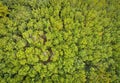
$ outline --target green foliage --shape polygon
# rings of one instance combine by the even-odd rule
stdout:
[[[6,6],[2,6],[4,5],[0,2],[0,17],[5,17],[8,13],[8,8]]]
[[[120,24],[120,13],[119,8],[120,10],[119,0],[60,0],[1,0],[0,5],[0,83],[120,83]]]

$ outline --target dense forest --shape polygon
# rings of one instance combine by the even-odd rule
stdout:
[[[120,0],[0,0],[0,83],[120,83]]]

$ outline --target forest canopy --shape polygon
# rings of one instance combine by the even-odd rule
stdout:
[[[0,0],[0,83],[120,83],[120,0]]]

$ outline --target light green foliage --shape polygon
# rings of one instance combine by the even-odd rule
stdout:
[[[1,0],[0,5],[0,83],[120,83],[120,4],[120,0]]]

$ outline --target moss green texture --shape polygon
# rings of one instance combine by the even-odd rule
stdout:
[[[0,0],[0,83],[120,83],[120,0]]]

